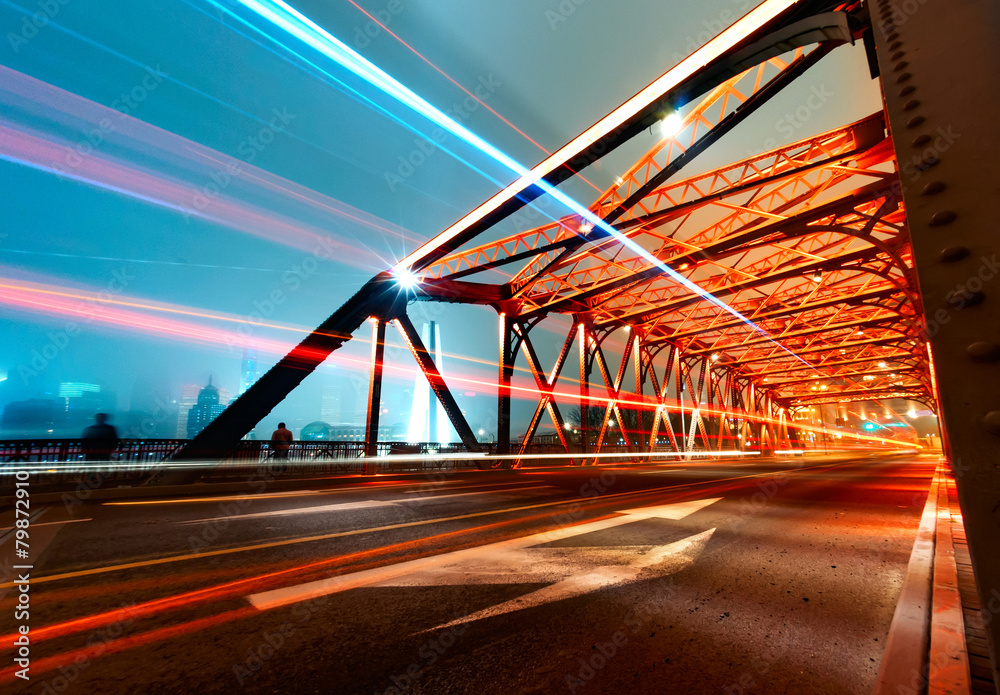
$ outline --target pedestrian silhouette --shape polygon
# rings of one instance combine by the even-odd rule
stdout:
[[[87,461],[103,461],[110,460],[111,453],[118,447],[118,434],[116,428],[108,423],[109,416],[104,413],[96,413],[95,418],[95,424],[85,428],[82,434],[82,451]]]
[[[271,447],[274,452],[274,459],[284,462],[278,466],[278,470],[282,472],[286,469],[289,453],[290,445],[294,438],[292,432],[287,429],[284,422],[280,422],[277,429],[271,434]]]

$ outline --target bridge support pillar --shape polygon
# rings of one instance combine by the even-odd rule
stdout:
[[[940,415],[947,435],[947,451],[954,473],[987,632],[995,680],[1000,683],[1000,418],[1000,235],[997,228],[1000,211],[996,171],[1000,163],[1000,139],[996,136],[1000,115],[1000,100],[988,77],[1000,74],[1000,6],[994,0],[968,0],[958,3],[935,0],[909,3],[875,0],[871,6],[879,71],[899,168],[901,187],[919,281]]]
[[[498,401],[497,426],[497,455],[506,456],[511,454],[511,384],[515,356],[512,341],[512,320],[506,312],[501,312],[499,316]],[[512,464],[505,463],[505,468]]]
[[[366,425],[365,452],[366,459],[365,468],[365,475],[374,475],[377,471],[377,465],[375,459],[378,454],[378,435],[380,419],[382,383],[386,326],[385,322],[380,318],[374,318],[373,323],[373,331],[369,381],[368,408]]]
[[[589,387],[593,366],[593,353],[591,349],[590,342],[592,335],[592,324],[588,316],[573,316],[577,326],[580,361],[580,422],[581,460],[585,466],[590,447],[589,408]]]

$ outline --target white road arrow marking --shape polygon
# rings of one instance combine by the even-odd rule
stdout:
[[[589,593],[608,587],[641,579],[644,571],[649,569],[648,576],[659,576],[676,573],[694,562],[700,555],[715,530],[714,528],[673,543],[654,547],[643,554],[638,554],[629,564],[604,566],[580,573],[573,574],[551,585],[508,601],[438,626],[431,630],[462,624],[521,610]]]
[[[401,578],[410,577],[416,582],[422,574],[425,580],[450,574],[457,579],[457,572],[471,569],[473,575],[492,576],[497,584],[514,575],[531,577],[527,581],[539,581],[538,573],[545,577],[540,581],[557,581],[554,585],[521,598],[540,596],[530,606],[596,590],[602,587],[635,579],[643,569],[652,568],[661,563],[678,561],[682,567],[694,561],[715,529],[677,542],[661,546],[601,548],[537,548],[530,551],[528,560],[520,554],[528,548],[628,524],[643,519],[662,519],[679,520],[722,499],[712,498],[618,512],[620,516],[548,531],[524,537],[452,552],[250,595],[247,600],[259,610],[265,610],[365,586],[406,584]],[[497,614],[517,609],[500,605],[461,620],[480,619],[488,610],[498,610]],[[618,561],[609,563],[608,552],[625,555]],[[580,557],[591,557],[582,563],[587,567],[580,573]],[[454,580],[439,583],[459,583]],[[528,607],[524,602],[518,608]],[[518,564],[509,564],[512,559]]]

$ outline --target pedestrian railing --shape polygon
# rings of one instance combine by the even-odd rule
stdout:
[[[136,485],[165,468],[204,468],[204,481],[237,480],[260,474],[283,477],[358,474],[375,471],[382,473],[447,470],[500,466],[502,461],[488,458],[497,453],[497,443],[482,443],[480,453],[472,454],[461,444],[382,442],[378,444],[376,461],[366,458],[364,441],[298,441],[290,443],[286,457],[279,456],[269,441],[242,440],[227,458],[221,461],[176,463],[169,460],[189,439],[120,439],[110,452],[94,461],[93,444],[80,439],[34,439],[0,440],[0,479],[13,475],[18,470],[28,470],[39,483],[56,486],[76,484],[83,476],[99,475],[103,481],[114,481],[119,485]],[[566,453],[560,444],[546,443],[528,445],[517,459],[519,465],[555,465],[580,463],[585,456],[578,453],[574,459],[551,456]],[[601,453],[630,456],[625,446],[611,445],[602,447]],[[504,461],[514,462],[513,455]],[[511,448],[519,452],[519,444]]]

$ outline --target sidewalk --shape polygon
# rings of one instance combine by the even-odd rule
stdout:
[[[954,480],[949,476],[948,484],[955,560],[958,572],[958,585],[964,617],[966,642],[972,689],[972,693],[994,695],[998,692],[993,681],[993,675],[988,653],[987,635],[984,626],[967,542],[961,512],[958,506]]]
[[[895,613],[873,695],[945,695],[996,694],[973,572],[953,477],[947,462],[941,462],[935,472]]]

